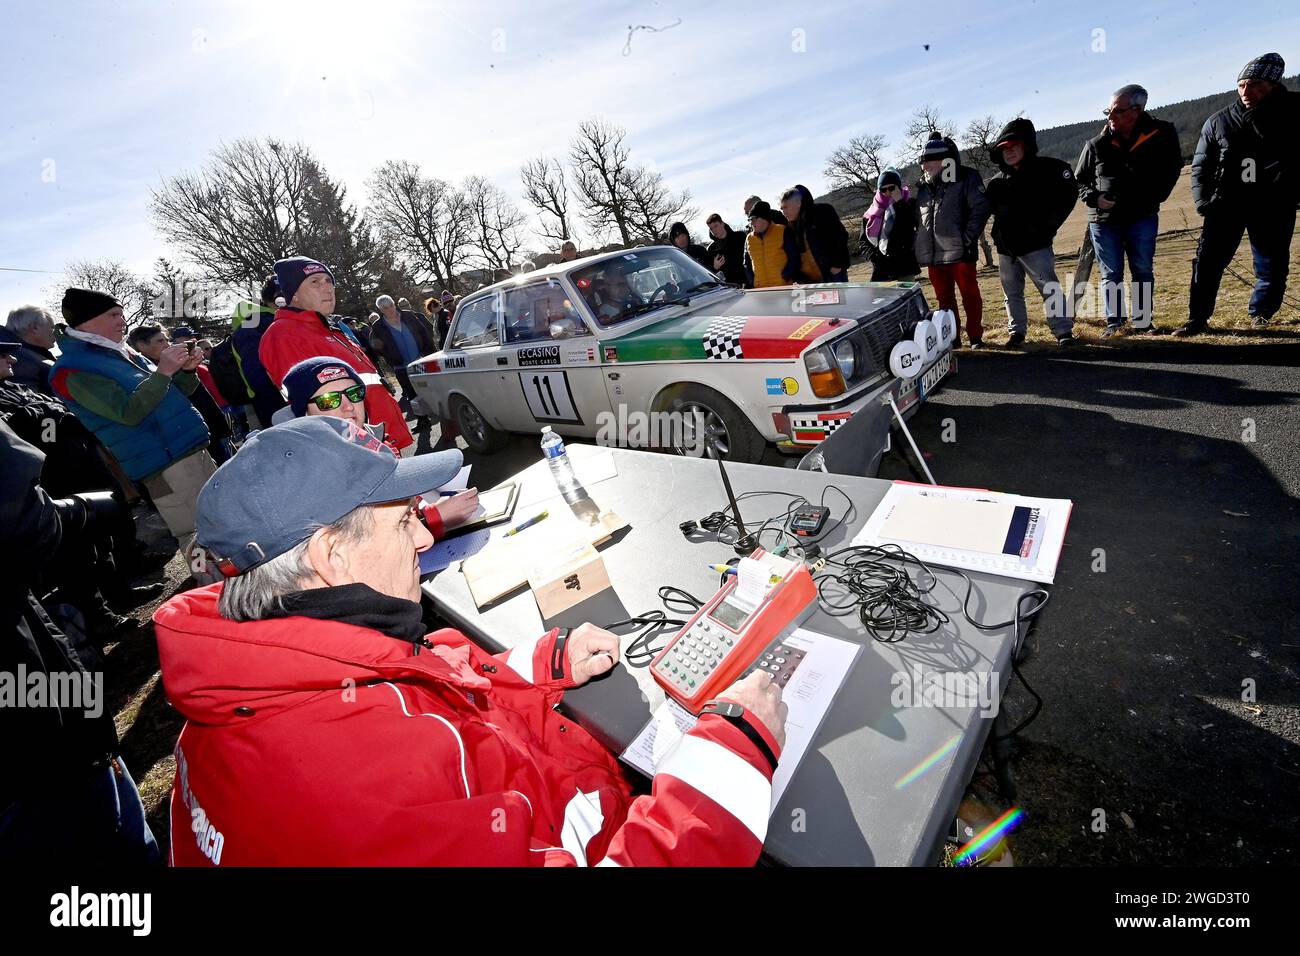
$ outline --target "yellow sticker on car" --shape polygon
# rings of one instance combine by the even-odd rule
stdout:
[[[787,376],[781,380],[781,386],[782,390],[785,395],[794,395],[798,393],[799,389],[799,384],[797,380],[792,377]]]
[[[822,323],[822,319],[816,319],[807,322],[792,332],[788,337],[791,340],[800,340],[805,338]]]

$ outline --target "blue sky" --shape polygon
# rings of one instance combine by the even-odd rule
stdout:
[[[0,55],[5,104],[0,152],[0,308],[39,298],[69,260],[112,257],[145,274],[165,248],[148,221],[148,193],[166,176],[200,167],[216,145],[246,135],[304,141],[360,203],[369,171],[387,159],[410,159],[444,180],[484,173],[517,198],[519,163],[542,152],[563,153],[578,121],[597,114],[626,127],[634,160],[652,164],[704,214],[716,210],[739,226],[741,200],[754,191],[770,199],[796,180],[822,193],[824,157],[854,134],[882,133],[896,146],[911,108],[929,102],[960,123],[988,113],[1005,118],[1023,110],[1040,128],[1097,116],[1112,89],[1131,81],[1147,86],[1154,106],[1230,88],[1243,62],[1270,49],[1282,53],[1292,74],[1300,67],[1300,5],[1262,2],[957,2],[746,3],[657,0],[599,3],[372,0],[33,3],[7,0]],[[630,55],[623,55],[630,24],[670,27],[631,38]]]

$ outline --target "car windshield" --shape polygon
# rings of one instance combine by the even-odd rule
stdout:
[[[716,277],[680,250],[663,246],[633,250],[575,272],[571,277],[601,326],[609,327],[670,304],[682,301],[685,295],[718,286]]]

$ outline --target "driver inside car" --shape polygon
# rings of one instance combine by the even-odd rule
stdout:
[[[612,270],[606,277],[607,289],[598,310],[598,315],[606,324],[621,317],[623,313],[637,306],[644,304],[644,300],[630,287],[627,275],[618,270]]]

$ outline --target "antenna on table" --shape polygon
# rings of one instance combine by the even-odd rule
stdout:
[[[758,540],[756,536],[748,533],[745,528],[737,500],[725,469],[723,461],[720,457],[718,461],[721,477],[738,530],[738,536],[734,544],[735,551],[740,556],[745,557],[751,554],[758,546]]]

